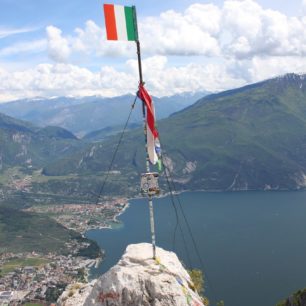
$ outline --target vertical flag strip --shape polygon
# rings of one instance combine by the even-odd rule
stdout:
[[[146,90],[143,85],[144,84],[140,84],[139,87],[138,96],[145,104],[147,112],[146,124],[147,128],[147,148],[150,161],[153,164],[159,163],[161,153],[160,149],[160,145],[158,137],[158,132],[155,126],[155,112],[153,102],[151,97]]]
[[[135,21],[134,12],[134,7],[130,7],[118,5],[108,4],[104,4],[104,12],[106,29],[107,39],[110,40],[120,40],[137,41],[138,39],[137,26]]]

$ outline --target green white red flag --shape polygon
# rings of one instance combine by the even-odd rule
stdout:
[[[104,11],[107,40],[118,40],[137,41],[139,47],[137,27],[136,14],[135,7],[130,7],[111,4],[104,4]],[[162,168],[160,143],[158,137],[158,132],[155,126],[155,112],[153,102],[151,97],[146,90],[141,80],[140,82],[138,96],[143,102],[146,108],[146,112],[147,116],[146,120],[147,138],[147,150],[150,162],[155,165],[158,164],[159,171]],[[139,53],[140,55],[140,48]]]
[[[136,41],[138,40],[137,25],[136,19],[135,8],[133,7],[124,6],[111,4],[103,4],[104,12],[106,29],[107,39],[110,40],[121,40]]]

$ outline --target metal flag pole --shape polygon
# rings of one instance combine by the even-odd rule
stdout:
[[[156,259],[156,251],[155,230],[154,216],[153,203],[153,195],[148,192],[149,211],[150,215],[150,223],[151,235],[152,243],[153,255],[153,259]],[[137,7],[133,6],[133,13],[136,36],[137,55],[138,59],[139,79],[139,84],[142,85],[144,84],[143,79],[142,69],[140,44],[138,36],[137,21],[136,8]],[[144,126],[145,141],[146,147],[146,175],[149,175],[151,173],[150,168],[149,155],[148,151],[147,138],[147,131],[146,116],[145,103],[146,102],[142,101],[142,107]]]

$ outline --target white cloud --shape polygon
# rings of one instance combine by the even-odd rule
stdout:
[[[61,63],[59,64],[40,64],[33,68],[22,71],[10,72],[0,67],[0,101],[2,102],[10,100],[40,96],[48,97],[57,96],[81,96],[98,95],[113,96],[117,94],[123,94],[132,90],[137,84],[136,80],[127,74],[115,71],[113,68],[105,67],[99,73],[94,73],[87,69],[68,64]]]
[[[254,57],[250,60],[225,60],[220,63],[200,64],[191,63],[178,67],[172,66],[165,56],[156,56],[143,59],[143,70],[147,87],[150,93],[156,96],[162,96],[191,91],[220,91],[237,87],[293,71],[301,73],[306,72],[306,61],[301,63],[300,57]],[[0,102],[22,98],[41,96],[47,97],[58,96],[88,96],[92,95],[113,96],[136,92],[138,80],[138,68],[136,60],[128,60],[122,70],[117,70],[110,66],[105,66],[98,72],[91,72],[90,70],[73,65],[61,63],[57,64],[41,64],[32,69],[10,72],[0,67]]]
[[[32,69],[14,72],[12,73],[0,68],[0,90],[3,94],[0,98],[1,102],[20,98],[40,96],[50,97],[55,96],[83,96],[94,95],[113,96],[128,93],[135,93],[137,88],[138,78],[137,62],[134,60],[128,60],[125,67],[129,68],[129,73],[117,70],[112,67],[106,66],[102,68],[100,72],[94,73],[87,69],[68,64],[41,64]],[[238,86],[244,84],[244,81],[231,76],[223,65],[201,65],[189,64],[180,68],[168,66],[167,57],[161,56],[155,56],[144,60],[143,65],[146,82],[151,93],[157,96],[170,95],[188,91],[211,90],[215,91]]]
[[[32,32],[37,30],[37,28],[26,28],[28,27],[20,28],[10,28],[0,27],[0,39],[14,35],[19,34],[25,33]]]
[[[258,56],[306,56],[306,22],[305,18],[289,17],[279,12],[268,9],[264,9],[253,0],[235,1],[230,0],[225,2],[223,9],[223,16],[222,20],[223,26],[230,33],[231,37],[230,41],[224,45],[224,49],[232,56],[239,58]]]
[[[182,12],[170,10],[156,16],[147,17],[139,20],[140,35],[143,55],[143,65],[145,80],[151,93],[160,96],[189,91],[197,91],[201,90],[218,91],[235,87],[289,72],[306,72],[306,16],[296,17],[289,17],[275,10],[265,9],[253,0],[225,0],[223,6],[195,3]],[[111,96],[134,92],[137,87],[138,70],[134,43],[128,42],[114,42],[105,40],[105,29],[100,27],[93,21],[87,21],[83,28],[76,28],[72,34],[68,35],[54,26],[46,27],[47,39],[31,43],[16,44],[0,50],[2,57],[20,52],[34,52],[40,49],[47,48],[50,57],[56,64],[43,64],[31,69],[9,73],[7,68],[0,70],[0,84],[1,100],[36,96],[85,95],[97,94]],[[101,63],[117,55],[119,64],[123,59],[127,62],[119,68],[104,64],[98,73],[69,63],[80,63],[85,56],[89,61],[89,66],[98,59]],[[177,56],[184,58],[178,66]]]
[[[212,4],[201,4],[197,3],[190,6],[182,13],[171,10],[162,13],[158,16],[144,18],[139,21],[139,34],[143,52],[146,56],[159,55],[171,55],[186,56],[197,55],[213,57],[220,56],[220,57],[229,56],[240,59],[261,55],[268,56],[306,56],[306,17],[289,17],[275,10],[265,9],[253,0],[226,0],[221,8]],[[76,28],[74,36],[63,37],[59,29],[52,27],[54,38],[50,41],[55,41],[52,50],[53,59],[67,58],[70,52],[85,53],[100,56],[121,56],[130,57],[134,49],[133,43],[123,42],[111,42],[105,40],[105,29],[98,26],[92,21],[87,21],[84,29]]]
[[[184,66],[178,67],[169,66],[166,56],[154,56],[143,61],[143,67],[146,83],[153,95],[158,96],[172,95],[176,93],[181,93],[191,91],[200,91],[204,90],[213,91],[219,91],[230,88],[239,86],[245,84],[244,80],[237,78],[229,73],[225,65],[221,64],[214,64],[202,65],[190,63]],[[131,60],[126,63],[131,69],[136,76],[137,74],[137,60]]]
[[[135,46],[129,43],[118,41],[107,41],[103,39],[106,35],[105,30],[96,25],[93,21],[90,20],[86,22],[84,29],[80,28],[75,28],[74,35],[68,36],[62,35],[62,31],[60,29],[53,26],[48,26],[46,30],[48,38],[48,54],[51,59],[56,62],[67,62],[70,56],[74,54],[81,56],[84,55],[101,57],[102,56],[132,56],[135,52]]]
[[[149,17],[139,22],[139,35],[141,40],[142,52],[147,55],[203,55],[214,56],[220,53],[219,43],[217,37],[220,30],[220,23],[221,13],[217,6],[212,5],[194,4],[181,14],[174,11],[167,11],[156,17]],[[98,56],[122,56],[129,57],[135,54],[135,48],[132,42],[106,41],[105,29],[100,28],[94,21],[88,20],[83,28],[76,28],[74,36],[63,36],[61,30],[50,25],[47,29],[49,44],[49,53],[51,58],[56,61],[62,62],[64,57],[66,61],[70,53],[81,53],[90,54]]]
[[[68,41],[67,39],[62,37],[62,31],[59,29],[53,26],[49,26],[46,28],[48,43],[48,53],[50,57],[54,60],[58,62],[65,62],[69,57],[71,52]]]
[[[306,61],[301,61],[301,57],[293,57],[273,57],[267,58],[255,57],[252,59],[251,64],[248,71],[253,82],[259,81],[273,77],[286,74],[287,73],[291,73],[293,72],[302,74],[306,72]]]
[[[65,64],[58,64],[54,65],[46,64],[41,64],[32,69],[14,72],[9,72],[3,69],[0,69],[0,88],[1,94],[0,98],[2,102],[4,101],[22,98],[40,96],[50,97],[56,95],[70,95],[73,91],[77,95],[86,95],[90,93],[90,89],[93,88],[93,84],[98,83],[99,77],[89,71],[89,70]],[[98,88],[97,84],[95,87]]]
[[[47,44],[47,42],[45,39],[43,39],[39,40],[26,42],[22,42],[16,43],[8,47],[0,49],[0,57],[9,56],[22,53],[29,53],[27,52],[33,53],[37,53],[46,50]]]
[[[184,13],[178,13],[174,11],[167,11],[156,17],[145,18],[139,25],[140,33],[140,38],[143,45],[144,51],[150,54],[169,55],[204,55],[213,56],[218,55],[220,51],[218,39],[218,35],[220,31],[220,23],[221,13],[217,6],[210,4],[193,4]]]
[[[101,28],[92,21],[90,20],[86,22],[84,29],[79,28],[75,29],[75,36],[69,38],[70,48],[74,51],[88,54],[92,54],[98,56],[119,56],[124,54],[126,56],[130,56],[135,53],[134,49],[135,47],[130,43],[119,41],[106,41],[104,38],[106,37],[105,30]]]

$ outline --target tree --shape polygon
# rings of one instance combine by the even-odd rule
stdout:
[[[202,295],[204,292],[204,279],[203,274],[201,270],[193,269],[188,271],[194,286],[194,289],[199,293],[197,294]]]

